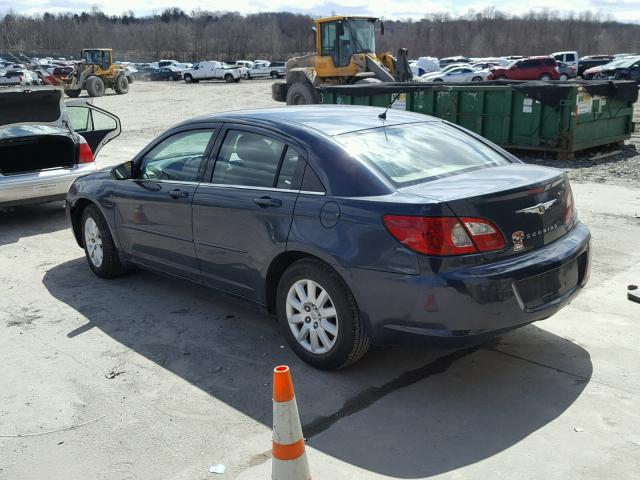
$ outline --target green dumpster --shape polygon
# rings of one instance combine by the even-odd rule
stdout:
[[[321,90],[322,103],[357,105],[367,105],[387,107],[398,95],[407,110],[441,118],[466,128],[505,148],[535,150],[558,153],[559,158],[571,158],[576,151],[597,146],[618,143],[630,138],[634,128],[633,119],[633,105],[639,95],[636,82],[618,81],[608,82],[494,82],[462,84],[388,84],[326,87]]]

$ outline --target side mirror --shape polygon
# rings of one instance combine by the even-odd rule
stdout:
[[[133,179],[133,161],[128,161],[123,163],[112,168],[110,172],[112,178],[118,180]]]

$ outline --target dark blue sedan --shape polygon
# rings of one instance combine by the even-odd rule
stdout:
[[[67,210],[78,243],[85,249],[90,268],[100,277],[117,277],[131,264],[198,282],[261,305],[278,317],[284,335],[298,355],[313,366],[326,369],[343,367],[360,359],[372,344],[426,344],[459,345],[549,317],[570,302],[588,281],[590,230],[578,221],[567,175],[560,170],[523,164],[504,150],[455,125],[422,115],[390,109],[385,119],[378,108],[335,106],[297,107],[223,113],[197,118],[177,125],[156,139],[130,162],[76,180],[67,195]]]

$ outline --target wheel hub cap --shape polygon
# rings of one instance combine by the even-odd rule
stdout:
[[[88,256],[90,261],[96,268],[100,268],[103,262],[103,258],[104,254],[102,241],[99,229],[94,219],[89,217],[85,223],[84,234],[84,238]]]

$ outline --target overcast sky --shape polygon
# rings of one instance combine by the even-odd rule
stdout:
[[[478,11],[493,6],[508,13],[517,14],[523,13],[531,9],[572,10],[576,12],[590,10],[613,15],[617,20],[640,22],[640,0],[572,0],[565,2],[554,0],[504,0],[500,2],[488,0],[346,0],[213,0],[104,0],[99,3],[101,9],[107,14],[120,14],[128,10],[133,10],[135,14],[141,16],[160,11],[168,7],[178,6],[187,12],[196,8],[211,10],[230,10],[248,13],[271,11],[290,11],[306,13],[314,15],[326,15],[335,12],[339,14],[368,14],[392,19],[403,18],[419,19],[426,13],[447,11],[455,15],[465,13],[471,9]],[[0,12],[12,11],[23,13],[33,13],[88,10],[99,2],[78,0],[0,0]]]

